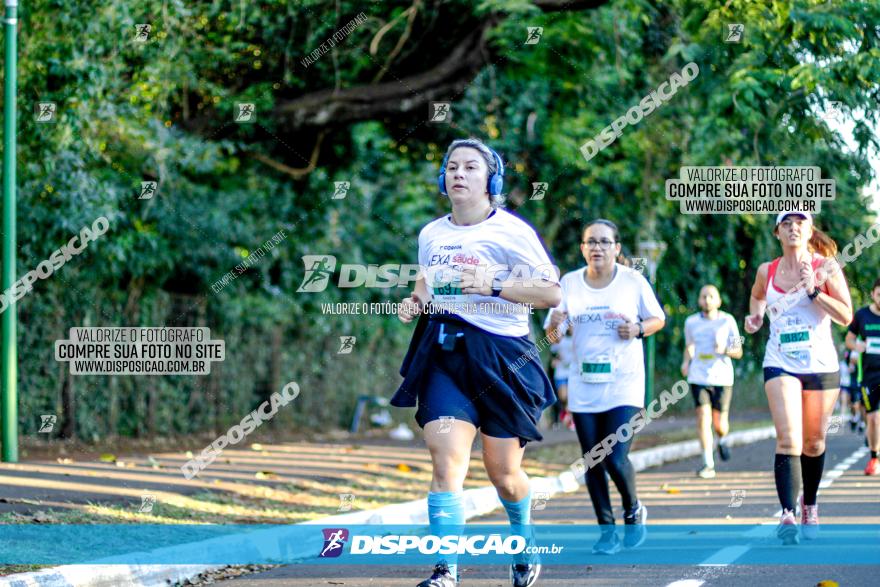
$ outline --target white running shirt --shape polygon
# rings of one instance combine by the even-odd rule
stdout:
[[[418,252],[419,264],[426,269],[426,284],[434,302],[444,304],[446,310],[452,311],[466,321],[493,334],[517,337],[529,335],[529,307],[500,298],[475,294],[462,294],[456,286],[461,269],[466,266],[483,266],[499,270],[487,270],[487,279],[490,283],[493,273],[500,281],[512,276],[516,280],[538,277],[555,284],[559,282],[557,269],[552,264],[534,229],[523,220],[499,207],[485,220],[475,225],[461,226],[452,224],[450,213],[429,223],[420,231]]]
[[[831,320],[829,314],[815,304],[801,290],[796,294],[801,300],[774,317],[774,312],[770,311],[770,334],[766,345],[763,367],[778,367],[795,374],[821,373],[834,373],[840,368],[831,330]],[[766,298],[768,309],[783,298],[785,294],[773,283],[780,258],[776,258],[769,267]],[[825,260],[822,256],[814,255],[812,265],[814,270]]]
[[[586,267],[567,273],[562,279],[563,300],[557,309],[568,313],[571,328],[573,332],[575,359],[569,372],[568,387],[568,409],[576,413],[592,413],[603,412],[619,406],[644,407],[645,385],[644,357],[642,339],[622,340],[617,333],[617,326],[623,321],[639,322],[654,317],[665,320],[665,315],[648,281],[637,271],[615,263],[616,274],[607,287],[600,289],[590,288],[584,279]],[[549,312],[544,327],[549,328]]]
[[[715,352],[716,345],[733,346],[738,341],[739,331],[734,317],[728,313],[718,310],[718,317],[713,320],[706,318],[701,312],[688,317],[685,322],[685,337],[686,345],[695,344],[695,353],[689,365],[687,381],[691,384],[713,386],[732,386],[734,382],[734,371],[731,358],[725,354],[719,354]]]

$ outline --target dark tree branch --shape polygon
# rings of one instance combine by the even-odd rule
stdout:
[[[442,63],[424,72],[397,80],[377,84],[353,87],[340,90],[320,90],[280,104],[274,113],[288,131],[294,131],[308,127],[322,127],[332,124],[344,124],[401,114],[427,107],[428,102],[447,100],[457,95],[468,86],[487,62],[485,42],[487,33],[507,16],[497,13],[484,19],[480,27],[464,37]],[[546,13],[594,9],[606,4],[610,0],[534,0],[534,5]]]

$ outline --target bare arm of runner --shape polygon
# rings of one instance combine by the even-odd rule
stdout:
[[[745,318],[744,325],[744,329],[749,335],[759,331],[763,324],[764,315],[767,304],[765,295],[767,284],[769,263],[764,263],[759,266],[752,289],[750,299],[750,314]]]

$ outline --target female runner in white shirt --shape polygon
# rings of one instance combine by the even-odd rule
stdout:
[[[813,539],[818,531],[817,491],[823,474],[827,424],[839,392],[839,365],[831,331],[831,321],[844,326],[851,322],[853,315],[851,297],[843,274],[837,265],[836,271],[820,270],[837,251],[836,243],[814,226],[810,213],[785,212],[778,215],[773,233],[782,246],[782,256],[759,266],[750,299],[750,315],[745,318],[744,330],[751,335],[761,329],[766,310],[770,315],[770,332],[763,363],[766,395],[776,430],[775,481],[782,512],[777,534],[784,544],[797,544],[799,535],[794,509],[802,480],[803,494],[801,500],[801,531],[806,539]],[[825,282],[818,285],[817,276]]]

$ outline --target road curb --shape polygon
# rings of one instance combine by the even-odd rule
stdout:
[[[117,564],[113,565],[66,565],[33,572],[0,577],[0,587],[114,587],[121,585],[136,587],[155,587],[164,586],[193,577],[208,570],[220,568],[226,565],[191,565]],[[369,524],[388,525],[423,525],[428,523],[426,498],[395,504],[372,510],[353,512],[322,518],[301,524],[327,527],[352,526]],[[633,452],[630,457],[636,471],[699,455],[701,451],[698,440],[679,442]],[[584,483],[583,475],[576,476],[571,469],[556,476],[531,479],[533,495],[541,491],[542,498],[550,499],[554,494],[575,492]],[[465,490],[463,494],[465,518],[469,519],[490,513],[502,505],[493,486]],[[772,426],[730,433],[727,438],[732,446],[747,444],[774,437],[776,432]],[[322,542],[316,536],[316,543]]]

